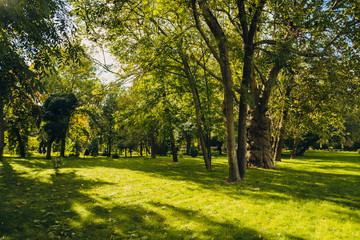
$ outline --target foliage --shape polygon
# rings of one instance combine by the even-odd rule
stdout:
[[[190,156],[192,157],[196,157],[199,153],[199,152],[195,146],[191,146],[190,151]]]
[[[77,101],[76,97],[72,94],[56,94],[50,96],[44,103],[43,107],[44,111],[43,119],[45,122],[44,129],[48,136],[48,140],[53,141],[57,139],[58,140],[65,138],[69,125],[70,118],[72,113],[75,109],[77,105]]]

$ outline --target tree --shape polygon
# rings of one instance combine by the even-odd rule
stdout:
[[[47,154],[46,158],[49,159],[51,158],[51,146],[54,141],[57,140],[61,141],[61,145],[60,156],[64,157],[65,153],[65,140],[66,136],[69,126],[70,118],[75,109],[77,105],[77,101],[76,97],[72,94],[56,94],[50,96],[44,103],[43,107],[44,111],[43,119],[45,123],[43,127],[47,135]]]
[[[5,126],[4,123],[4,106],[11,101],[11,94],[14,89],[21,88],[26,92],[31,94],[33,89],[38,87],[38,77],[44,74],[43,67],[47,65],[49,53],[53,52],[52,49],[61,41],[60,37],[60,33],[65,32],[66,26],[61,23],[55,24],[55,14],[60,21],[66,17],[66,13],[63,1],[59,0],[51,0],[47,1],[35,0],[18,0],[14,1],[0,1],[0,8],[1,13],[0,18],[0,161],[3,161],[4,137]],[[31,71],[29,62],[37,72]],[[61,10],[62,14],[56,14],[60,12]]]
[[[29,135],[34,133],[38,129],[41,119],[41,111],[40,106],[37,105],[30,96],[23,92],[21,92],[21,89],[18,89],[14,91],[13,90],[12,99],[13,97],[12,104],[5,108],[6,116],[5,121],[7,126],[8,138],[8,149],[13,150],[22,157],[25,157],[27,148]]]

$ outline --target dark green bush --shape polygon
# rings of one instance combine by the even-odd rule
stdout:
[[[195,157],[198,156],[199,152],[195,146],[192,146],[190,149],[190,155],[191,157]]]

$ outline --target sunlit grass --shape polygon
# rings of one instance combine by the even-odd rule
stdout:
[[[170,157],[161,157],[154,159],[133,157],[133,158],[108,159],[103,157],[82,159],[65,158],[59,176],[55,176],[51,161],[38,157],[24,159],[7,157],[7,162],[0,166],[0,239],[360,239],[360,157],[359,153],[333,152],[317,152],[313,151],[296,160],[285,159],[277,165],[281,170],[248,169],[246,181],[238,184],[225,184],[224,179],[227,175],[227,160],[223,157],[213,159],[214,171],[210,173],[206,171],[201,158],[180,157],[180,163],[173,163]]]

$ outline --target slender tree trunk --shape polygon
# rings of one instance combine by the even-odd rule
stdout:
[[[51,150],[52,144],[54,140],[52,139],[51,139],[47,141],[47,148],[46,155],[46,159],[51,159]]]
[[[177,151],[174,137],[173,130],[170,137],[171,144],[171,148],[172,152],[173,162],[178,162]]]
[[[60,155],[60,157],[65,157],[65,149],[66,141],[66,137],[62,138],[61,140]]]
[[[248,107],[246,98],[249,91],[249,85],[253,80],[254,76],[253,72],[254,72],[252,64],[253,50],[251,46],[247,45],[245,47],[245,52],[243,70],[243,78],[241,84],[241,92],[239,106],[238,132],[238,139],[237,158],[239,169],[241,179],[244,180],[245,178],[247,162],[247,127]]]
[[[177,153],[176,145],[175,142],[173,126],[171,118],[170,110],[167,106],[165,109],[165,113],[168,119],[169,128],[170,140],[172,154],[173,160],[173,162],[178,162]]]
[[[275,145],[274,161],[281,161],[282,151],[284,139],[285,131],[286,130],[285,123],[288,111],[284,109],[284,110],[281,117],[279,124],[279,135]]]
[[[284,139],[285,135],[286,125],[286,119],[288,115],[288,108],[286,103],[288,98],[290,95],[292,89],[289,85],[286,89],[285,95],[285,99],[281,116],[279,123],[279,133],[275,146],[274,161],[281,161],[282,152]]]
[[[140,147],[139,152],[140,150],[140,155],[142,158],[143,154],[143,143],[142,140],[140,143]]]
[[[205,164],[207,170],[210,171],[212,170],[211,163],[211,153],[209,153],[209,149],[204,135],[202,118],[201,117],[201,105],[199,96],[192,73],[191,72],[187,57],[181,52],[180,55],[184,67],[184,71],[186,76],[192,93],[194,105],[195,105],[196,119],[197,126],[200,142],[202,153],[203,151],[203,156]]]
[[[296,136],[295,135],[293,147],[292,151],[290,159],[291,157],[291,159],[295,159],[296,158],[296,154],[298,142],[298,137]]]
[[[5,128],[4,111],[4,104],[2,100],[0,98],[0,162],[4,162],[3,155],[5,144]]]
[[[186,136],[186,155],[190,156],[188,155],[190,155],[191,141],[191,136]]]
[[[233,81],[230,63],[226,36],[222,28],[217,19],[209,9],[206,2],[204,1],[199,2],[200,8],[204,17],[205,21],[217,42],[217,52],[213,47],[206,36],[201,26],[198,15],[196,11],[195,0],[193,0],[192,3],[193,13],[197,28],[206,42],[209,48],[219,64],[222,77],[224,99],[222,109],[223,109],[225,129],[226,137],[227,153],[229,172],[228,182],[237,182],[241,180],[239,172],[239,166],[238,166],[235,136],[234,109],[234,102]]]
[[[21,137],[20,132],[18,128],[13,128],[14,132],[15,131],[17,138],[17,139],[19,146],[20,155],[23,159],[26,155],[25,145]]]
[[[155,135],[152,129],[150,135],[151,154],[151,158],[156,158],[156,142]]]

